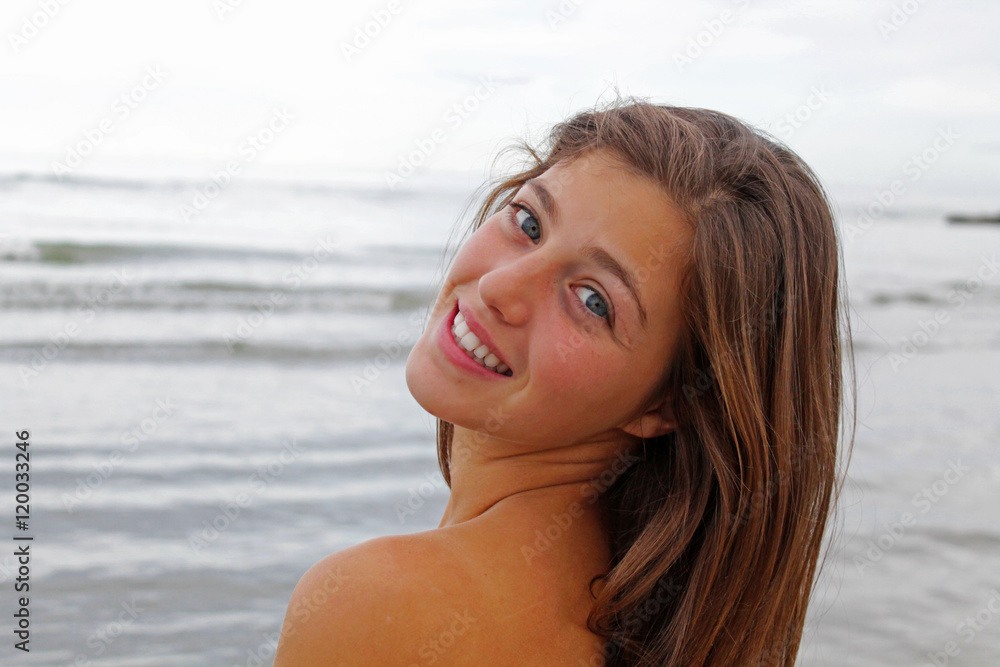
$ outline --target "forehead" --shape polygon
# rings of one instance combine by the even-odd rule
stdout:
[[[560,210],[571,210],[577,213],[589,213],[586,217],[615,215],[619,220],[637,222],[659,222],[666,227],[678,226],[675,232],[681,232],[682,214],[665,191],[649,177],[637,173],[608,151],[592,151],[571,159],[561,161],[533,180],[540,182],[558,203]]]
[[[636,245],[662,246],[663,251],[680,252],[690,243],[692,230],[682,213],[662,187],[648,177],[635,173],[614,156],[605,151],[593,151],[567,161],[561,161],[534,179],[546,192],[542,192],[528,184],[539,198],[551,197],[561,223],[563,218],[578,231],[597,234],[613,246],[621,244],[623,250],[634,250]]]

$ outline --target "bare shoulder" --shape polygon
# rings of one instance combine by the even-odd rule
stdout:
[[[467,525],[374,539],[327,556],[308,570],[295,587],[285,616],[274,667],[298,667],[383,665],[407,667],[484,664],[485,655],[493,667],[577,664],[577,657],[587,664],[604,645],[584,627],[587,608],[579,603],[586,592],[583,583],[566,588],[565,582],[537,564],[528,566],[520,552],[501,531],[473,530]]]
[[[409,665],[426,663],[420,651],[425,650],[426,638],[434,636],[445,618],[459,629],[462,609],[453,618],[450,609],[463,606],[461,601],[468,593],[460,558],[449,558],[435,539],[419,533],[414,535],[389,536],[373,539],[327,556],[311,567],[301,578],[293,591],[283,625],[274,667],[309,667],[315,665]],[[441,576],[448,571],[454,576]]]

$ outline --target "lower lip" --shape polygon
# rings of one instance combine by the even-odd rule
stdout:
[[[452,333],[454,319],[458,311],[457,304],[443,321],[438,333],[438,341],[446,357],[456,365],[468,371],[487,378],[498,379],[506,379],[510,376],[500,374],[479,364],[471,359],[463,348],[459,346]]]

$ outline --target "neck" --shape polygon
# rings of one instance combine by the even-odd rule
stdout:
[[[588,516],[603,521],[604,493],[621,473],[639,459],[629,452],[634,443],[628,440],[610,439],[539,449],[488,436],[484,432],[470,430],[456,425],[453,430],[450,465],[451,494],[439,528],[474,519],[496,508],[516,504],[523,510],[547,519],[553,513],[571,510],[577,516]]]

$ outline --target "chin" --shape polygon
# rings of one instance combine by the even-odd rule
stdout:
[[[439,416],[441,395],[440,382],[436,371],[424,351],[424,347],[428,342],[425,334],[418,339],[407,358],[405,366],[405,379],[408,390],[413,397],[424,410],[435,416]]]

